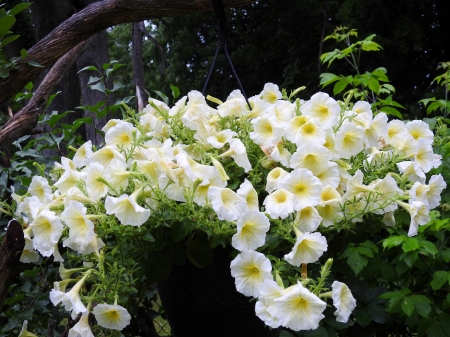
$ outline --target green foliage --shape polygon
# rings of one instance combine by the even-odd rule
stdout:
[[[443,114],[444,117],[448,117],[450,109],[450,102],[448,99],[448,93],[450,89],[450,62],[441,62],[437,69],[441,69],[445,71],[444,73],[435,77],[433,81],[442,87],[444,91],[444,99],[437,99],[434,97],[430,98],[426,98],[419,101],[426,107],[427,115],[438,111]]]
[[[357,31],[354,29],[349,29],[345,27],[338,27],[332,34],[325,37],[324,41],[332,39],[345,44],[345,49],[336,49],[331,52],[323,53],[320,57],[321,63],[328,63],[328,67],[336,60],[344,59],[349,63],[357,74],[345,76],[328,73],[324,73],[320,75],[320,84],[323,88],[333,83],[333,94],[336,95],[343,93],[343,98],[352,95],[357,99],[364,100],[370,102],[374,111],[381,111],[401,119],[402,115],[398,108],[405,108],[400,104],[392,100],[392,96],[396,89],[389,82],[386,69],[382,67],[377,68],[371,72],[367,71],[361,73],[360,65],[361,51],[378,51],[382,49],[380,45],[373,41],[375,33],[362,40],[352,43],[351,37],[357,37]]]

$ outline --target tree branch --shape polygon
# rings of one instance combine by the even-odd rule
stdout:
[[[80,43],[68,53],[58,60],[50,70],[26,106],[5,123],[2,129],[0,129],[0,149],[5,148],[11,144],[14,141],[24,135],[31,133],[37,124],[39,116],[44,110],[48,98],[54,87],[59,83],[63,76],[62,76],[73,63],[80,54],[85,51],[91,39],[88,39]]]
[[[40,73],[76,45],[104,29],[118,24],[142,21],[147,19],[181,15],[199,12],[213,11],[211,0],[180,0],[176,1],[170,0],[104,0],[95,2],[83,9],[61,24],[29,50],[26,58],[18,62],[18,69],[12,72],[9,77],[0,81],[0,102],[4,101],[20,90]],[[256,0],[223,0],[225,7],[235,7],[251,3]],[[28,64],[29,61],[35,61],[41,64],[45,68],[34,67]]]

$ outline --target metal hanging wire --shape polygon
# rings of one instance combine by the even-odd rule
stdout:
[[[239,78],[233,65],[227,49],[227,40],[225,28],[225,13],[223,4],[222,0],[212,0],[212,4],[214,9],[217,26],[216,31],[218,41],[216,49],[214,58],[207,76],[205,84],[202,93],[204,95],[209,81],[213,71],[216,60],[221,49],[222,49],[237,81],[240,89],[245,99],[250,110],[251,110],[251,106]]]

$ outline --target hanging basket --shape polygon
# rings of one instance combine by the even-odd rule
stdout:
[[[166,317],[171,327],[172,337],[209,337],[213,336],[218,337],[241,337],[255,336],[262,337],[278,337],[281,329],[270,329],[255,315],[255,301],[237,292],[233,278],[230,272],[230,263],[232,259],[229,254],[233,249],[218,247],[214,251],[214,261],[211,266],[204,268],[198,268],[188,261],[182,266],[173,266],[172,272],[169,278],[158,283],[158,289]]]

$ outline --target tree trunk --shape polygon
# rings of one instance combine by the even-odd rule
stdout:
[[[137,104],[137,111],[142,111],[146,104],[148,100],[148,96],[145,91],[144,82],[143,50],[143,41],[142,43],[145,28],[144,21],[133,23],[132,46],[132,53],[133,75],[134,82],[136,90]]]
[[[24,234],[21,226],[16,220],[11,220],[7,229],[5,238],[0,247],[0,312],[1,312],[10,284],[15,275],[14,271],[19,264],[20,257],[22,253],[25,243]]]

